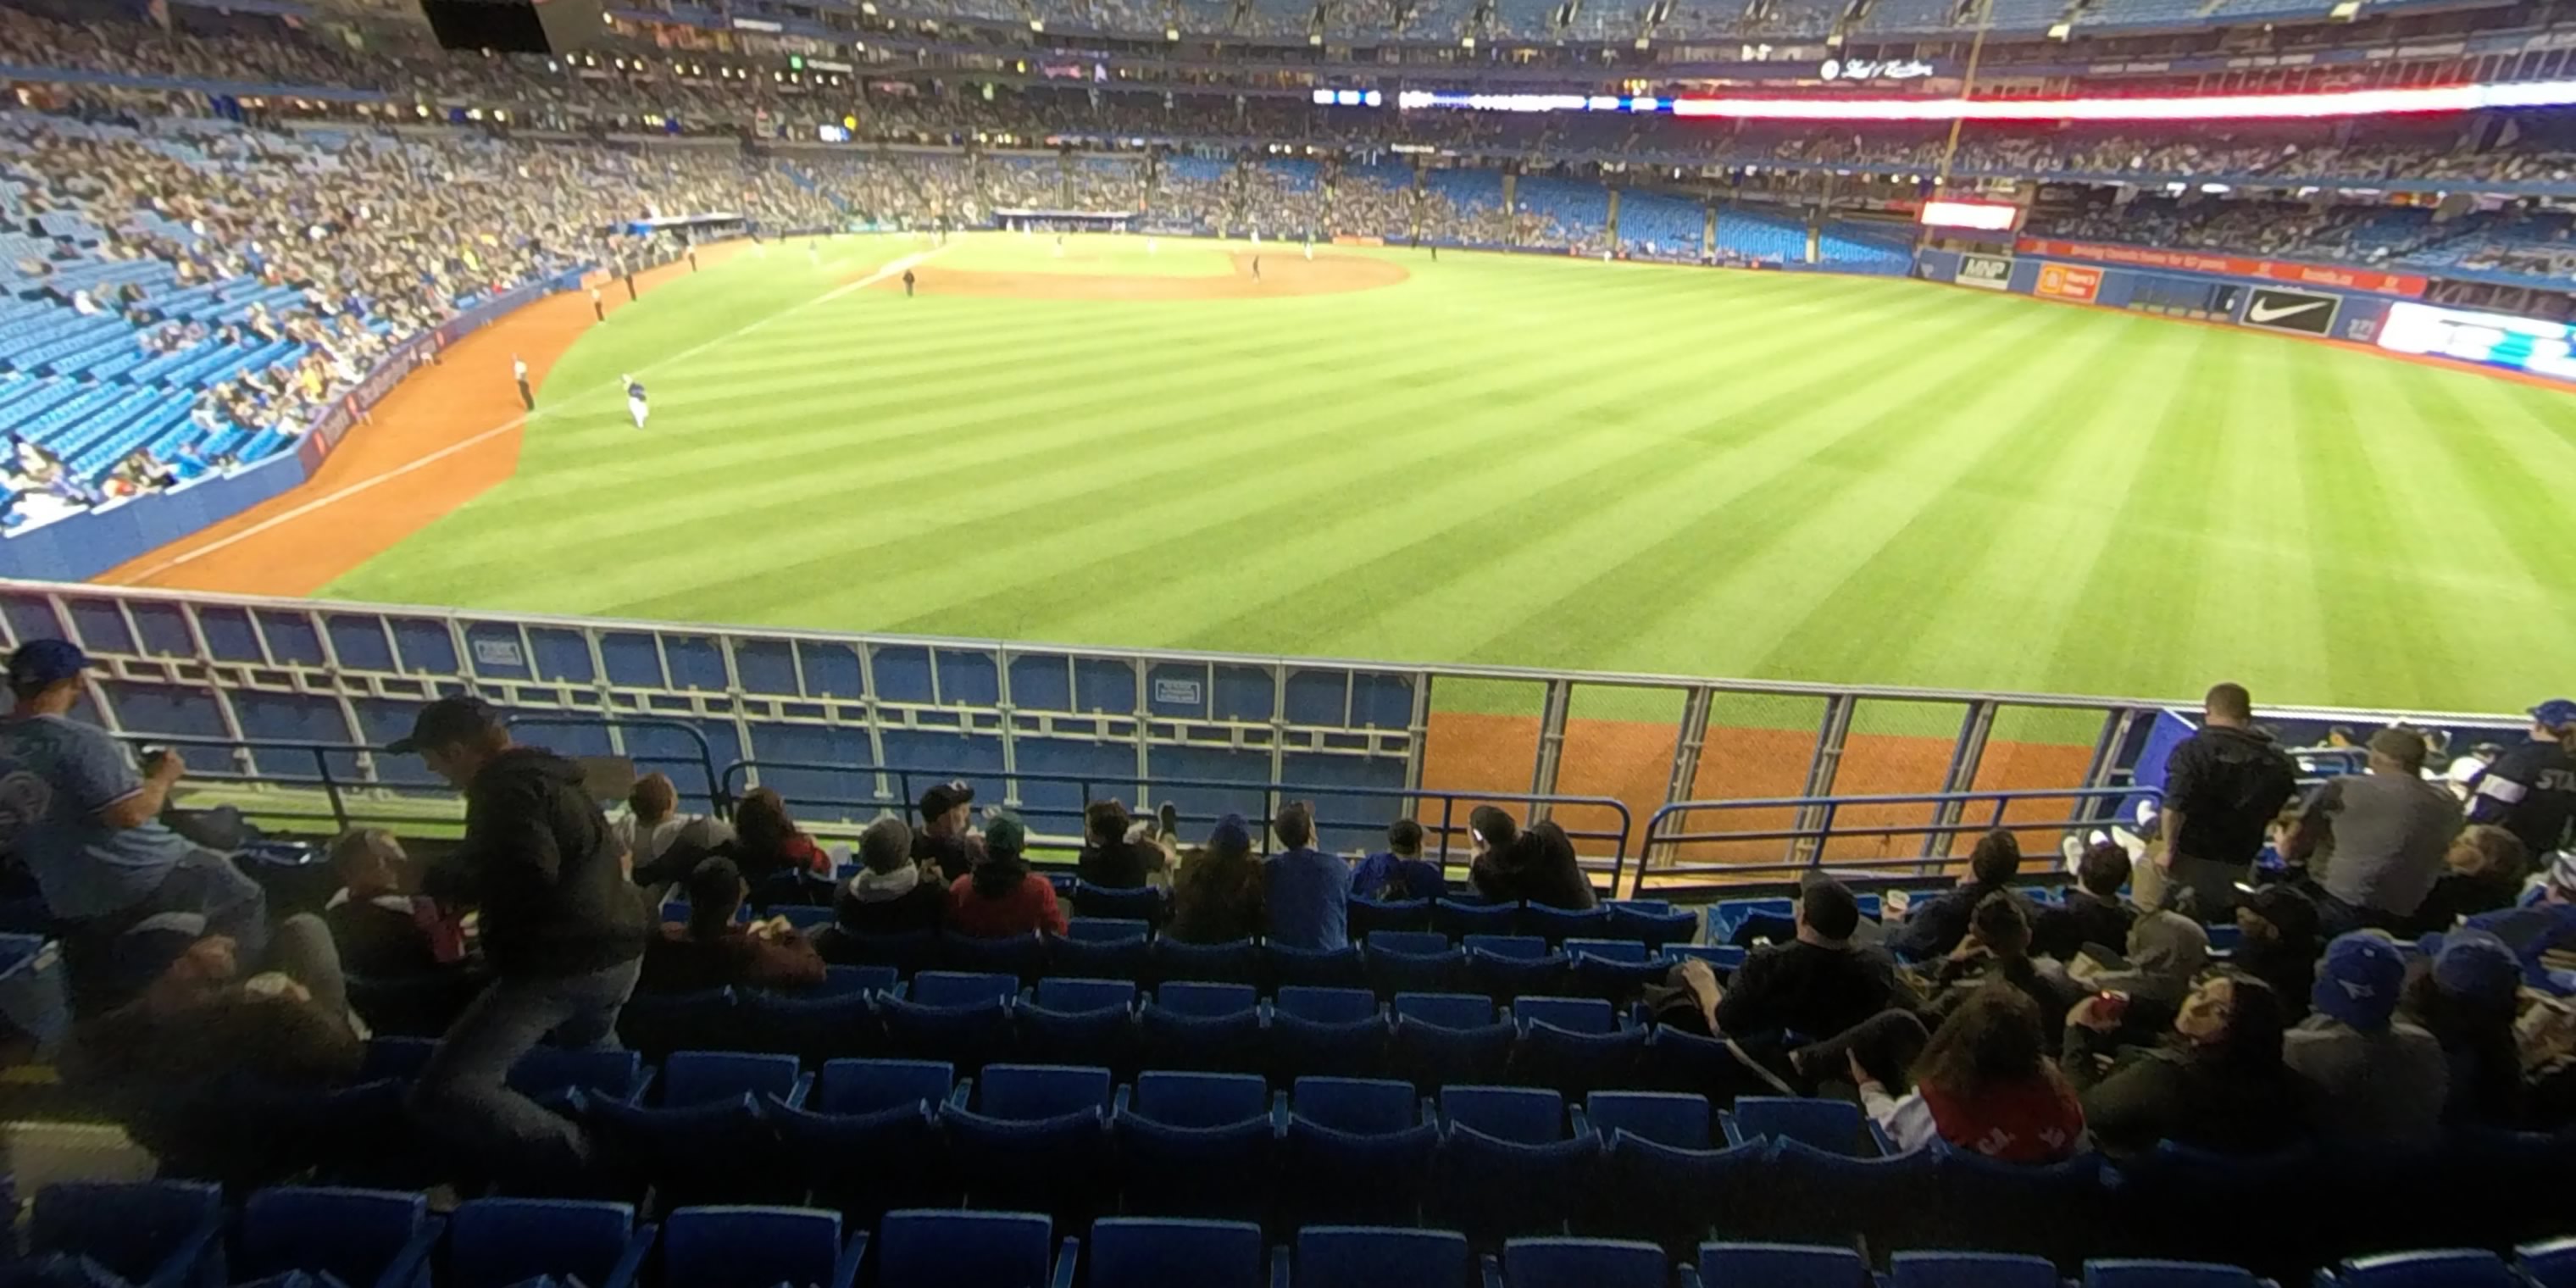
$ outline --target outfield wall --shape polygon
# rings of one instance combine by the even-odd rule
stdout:
[[[205,475],[168,492],[125,499],[0,538],[0,577],[53,581],[84,581],[279,496],[308,480],[348,432],[364,420],[368,411],[403,379],[455,341],[548,294],[577,287],[589,270],[585,268],[507,292],[403,343],[347,391],[343,391],[290,450],[235,470]]]
[[[2373,343],[2391,308],[2424,290],[2422,277],[2235,257],[2132,250],[2137,263],[2115,263],[2074,251],[2099,252],[2109,248],[2025,238],[2010,252],[1966,252],[1926,248],[1916,252],[1915,275],[1925,280],[2313,338]]]

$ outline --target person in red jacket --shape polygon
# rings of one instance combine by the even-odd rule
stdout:
[[[2039,1164],[2060,1161],[2084,1148],[2086,1123],[2078,1095],[2045,1052],[2042,1012],[2026,993],[2005,983],[1983,985],[1943,1022],[1913,1064],[1914,1092],[1900,1099],[1893,1096],[1852,1057],[1849,1064],[1866,1108],[1900,1151],[1920,1148],[1937,1137],[1957,1149],[2006,1162]]]
[[[970,874],[954,881],[949,888],[950,925],[955,932],[977,938],[1005,938],[1042,931],[1061,935],[1067,930],[1067,918],[1048,879],[1031,871],[1024,857],[1026,830],[1014,814],[998,812],[987,817],[984,833],[985,859]]]

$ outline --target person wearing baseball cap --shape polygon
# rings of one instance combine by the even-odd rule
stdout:
[[[2403,1146],[2430,1145],[2438,1139],[2448,1083],[2447,1064],[2439,1044],[2426,1030],[2395,1018],[2407,976],[2406,955],[2393,941],[2373,931],[2356,931],[2333,939],[2321,961],[2311,997],[2314,1013],[2284,1036],[2284,1063],[2319,1087],[2319,1126],[2325,1136],[2347,1143]]]
[[[2490,932],[2465,928],[2445,934],[2426,934],[2417,949],[2430,962],[2429,968],[2411,977],[2404,997],[2404,1014],[2434,1035],[2447,1061],[2448,1097],[2442,1118],[2446,1127],[2521,1128],[2525,1095],[2515,1025],[2523,968],[2514,950]]]
[[[466,797],[465,831],[459,846],[422,870],[422,892],[446,905],[479,907],[482,945],[495,980],[444,1034],[410,1095],[413,1112],[497,1173],[549,1180],[576,1175],[588,1158],[588,1140],[573,1120],[549,1112],[505,1085],[512,1064],[550,1035],[558,1046],[615,1048],[615,1019],[636,984],[650,928],[638,892],[627,878],[608,822],[585,787],[581,766],[548,750],[515,745],[499,714],[478,697],[450,695],[427,704],[416,715],[411,732],[387,751],[414,755]]]
[[[2241,937],[2228,962],[2232,968],[2262,981],[2273,989],[2293,1022],[2306,1016],[2321,948],[2319,913],[2312,899],[2295,883],[2275,882],[2241,895],[2234,917]]]
[[[969,819],[976,791],[964,780],[952,780],[934,785],[923,792],[917,805],[922,824],[910,832],[910,858],[936,864],[942,883],[948,883],[970,874],[983,860],[986,845],[971,829]]]
[[[257,961],[270,937],[264,892],[225,855],[201,849],[159,821],[173,788],[186,772],[178,753],[165,750],[145,757],[140,775],[109,734],[70,715],[82,698],[90,658],[70,640],[33,640],[12,652],[6,670],[14,708],[0,727],[0,828],[35,879],[63,946],[77,1009],[86,1009],[88,982],[112,974],[111,945],[126,929],[159,913],[203,916],[210,932],[232,940],[244,958]]]
[[[2513,833],[2533,855],[2545,854],[2570,843],[2571,822],[2576,822],[2576,699],[2556,698],[2539,704],[2528,711],[2532,721],[2527,741],[2509,748],[2470,783],[2469,822],[2496,824]]]
[[[2547,959],[2553,954],[2576,951],[2576,847],[2542,857],[2536,891],[2521,905],[2468,917],[2466,927],[2493,933],[2511,949],[2524,964],[2524,982],[2528,986],[2562,997],[2576,991],[2563,971],[2553,972]]]
[[[955,933],[982,939],[1021,937],[1040,932],[1063,935],[1067,928],[1067,919],[1049,879],[1031,870],[1024,857],[1026,830],[1016,814],[997,810],[987,815],[985,830],[987,856],[972,874],[956,879],[949,887],[949,923]]]
[[[2283,857],[2294,865],[2303,865],[2316,853],[2330,856],[2319,882],[2319,909],[2329,934],[2367,928],[2395,931],[2407,924],[2445,869],[2445,855],[2462,822],[2461,806],[2451,794],[2420,775],[2428,751],[2419,731],[2392,726],[2375,732],[2367,742],[2367,772],[2334,778],[2311,795],[2284,845]]]

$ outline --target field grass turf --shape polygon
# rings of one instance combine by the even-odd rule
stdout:
[[[2291,339],[1912,282],[1381,250],[1413,274],[1387,290],[1293,298],[1136,303],[957,298],[837,288],[922,245],[893,237],[828,241],[819,271],[800,248],[744,258],[657,291],[581,341],[546,382],[515,478],[329,588],[347,598],[629,617],[1372,658],[2164,697],[2238,677],[2267,702],[2507,711],[2576,687],[2576,551],[2565,509],[2576,488],[2576,400],[2561,392]],[[1067,261],[1010,234],[978,234],[940,268],[1135,271],[1136,242],[1072,238]],[[651,389],[650,429],[631,429],[615,384],[629,370]],[[1200,271],[1214,251],[1165,241],[1163,271]]]

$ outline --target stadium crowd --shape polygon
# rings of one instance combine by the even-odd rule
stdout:
[[[2212,688],[2199,730],[2170,751],[2161,808],[2142,831],[2066,837],[2070,889],[2047,896],[2013,831],[1980,837],[1956,886],[1915,900],[1891,893],[1872,918],[1842,882],[1811,874],[1786,917],[1758,911],[1732,925],[1749,954],[1727,972],[1694,955],[1632,985],[1657,1026],[1737,1043],[1747,1063],[1699,1090],[1718,1099],[1774,1091],[1857,1099],[1899,1151],[1933,1145],[2026,1166],[2174,1144],[2222,1156],[2266,1156],[2307,1141],[2410,1148],[2453,1128],[2554,1129],[2576,1120],[2576,718],[2576,700],[2535,706],[2527,738],[2441,763],[2423,732],[2391,727],[2324,754],[2349,769],[2302,793],[2300,761],[2257,724],[2245,689]],[[751,790],[727,819],[684,814],[670,780],[645,774],[611,819],[574,761],[516,741],[495,710],[471,696],[426,704],[392,754],[414,755],[464,796],[464,841],[424,864],[379,831],[344,835],[329,851],[342,887],[322,912],[275,919],[206,819],[170,806],[187,766],[166,751],[131,769],[109,735],[73,716],[87,659],[71,644],[41,640],[8,659],[14,710],[0,725],[0,772],[31,775],[70,810],[12,838],[9,857],[54,913],[78,1007],[66,1072],[160,1149],[186,1149],[210,1086],[241,1070],[320,1085],[355,1077],[364,1020],[349,1010],[350,978],[468,981],[481,998],[454,1015],[409,1104],[491,1175],[564,1178],[600,1164],[582,1125],[505,1086],[505,1070],[550,1031],[569,1044],[610,1043],[629,996],[820,986],[830,963],[873,958],[871,945],[918,932],[988,940],[1067,933],[1067,913],[1016,813],[976,806],[971,782],[932,784],[910,817],[879,816],[860,833],[849,868],[800,827],[776,791]],[[1173,803],[1147,817],[1104,799],[1086,805],[1071,873],[1103,898],[1148,899],[1168,941],[1336,952],[1352,941],[1353,902],[1456,897],[1584,911],[1597,897],[1564,830],[1477,807],[1463,882],[1409,817],[1391,824],[1385,849],[1355,858],[1321,850],[1312,807],[1290,801],[1266,825],[1232,814],[1185,841]],[[832,910],[809,935],[780,914],[814,904]]]

